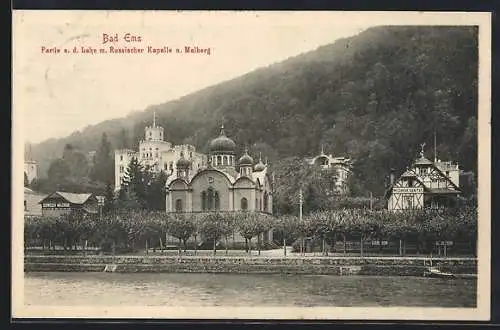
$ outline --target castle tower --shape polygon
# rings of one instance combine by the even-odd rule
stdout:
[[[146,126],[145,131],[145,140],[148,141],[164,141],[164,131],[163,127],[159,126],[157,126],[156,119],[156,112],[154,112],[153,117],[153,122],[152,126]]]

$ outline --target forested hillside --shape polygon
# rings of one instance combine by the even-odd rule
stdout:
[[[437,134],[438,158],[458,161],[462,169],[476,171],[477,151],[477,81],[478,61],[477,28],[473,27],[378,27],[369,29],[351,38],[343,39],[310,52],[164,104],[154,106],[126,118],[108,121],[85,129],[66,138],[50,140],[32,147],[32,157],[40,162],[42,175],[46,174],[51,162],[62,155],[65,145],[69,143],[85,152],[99,149],[102,133],[106,133],[112,148],[137,147],[138,140],[142,138],[145,125],[150,123],[153,111],[157,112],[159,123],[164,126],[167,140],[177,143],[187,142],[194,144],[204,152],[209,139],[215,136],[223,118],[226,132],[243,148],[244,144],[255,145],[252,152],[263,151],[271,163],[285,157],[314,155],[324,143],[326,153],[351,157],[355,163],[353,183],[355,194],[365,194],[370,191],[379,196],[384,192],[386,176],[391,168],[402,171],[417,154],[420,143],[426,142],[428,156],[432,158],[434,130]]]

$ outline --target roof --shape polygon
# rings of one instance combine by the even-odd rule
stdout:
[[[419,158],[415,161],[415,165],[434,165],[434,163],[430,160],[425,157],[421,157]]]
[[[68,202],[72,204],[83,204],[94,194],[90,193],[80,194],[75,193],[61,192],[55,192],[51,194],[50,194],[41,201],[39,202],[41,203],[48,198],[53,197],[57,197],[57,194],[58,195],[63,198]]]

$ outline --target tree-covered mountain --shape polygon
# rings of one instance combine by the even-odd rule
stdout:
[[[84,151],[97,150],[104,131],[113,148],[136,147],[144,132],[144,127],[151,122],[152,112],[156,110],[159,124],[165,127],[166,139],[174,143],[192,143],[204,152],[209,139],[215,136],[223,118],[226,133],[234,139],[242,150],[245,144],[256,145],[252,153],[262,150],[271,163],[286,157],[314,155],[323,143],[326,153],[351,157],[354,161],[354,191],[361,195],[369,191],[379,195],[384,191],[386,177],[391,167],[401,172],[417,155],[420,143],[425,142],[427,155],[432,158],[434,133],[436,132],[438,158],[459,161],[461,169],[477,171],[477,111],[478,31],[476,27],[418,26],[393,26],[371,28],[353,37],[342,39],[313,51],[249,73],[233,80],[216,85],[167,103],[149,107],[126,118],[107,121],[75,133],[66,138],[49,140],[32,147],[32,157],[40,162],[40,174],[46,173],[52,161],[60,157],[67,143]]]

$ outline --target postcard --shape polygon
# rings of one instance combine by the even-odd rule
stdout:
[[[13,100],[12,309],[14,318],[87,318],[405,320],[488,320],[490,316],[490,211],[491,17],[489,13],[420,12],[100,11],[13,11]]]

